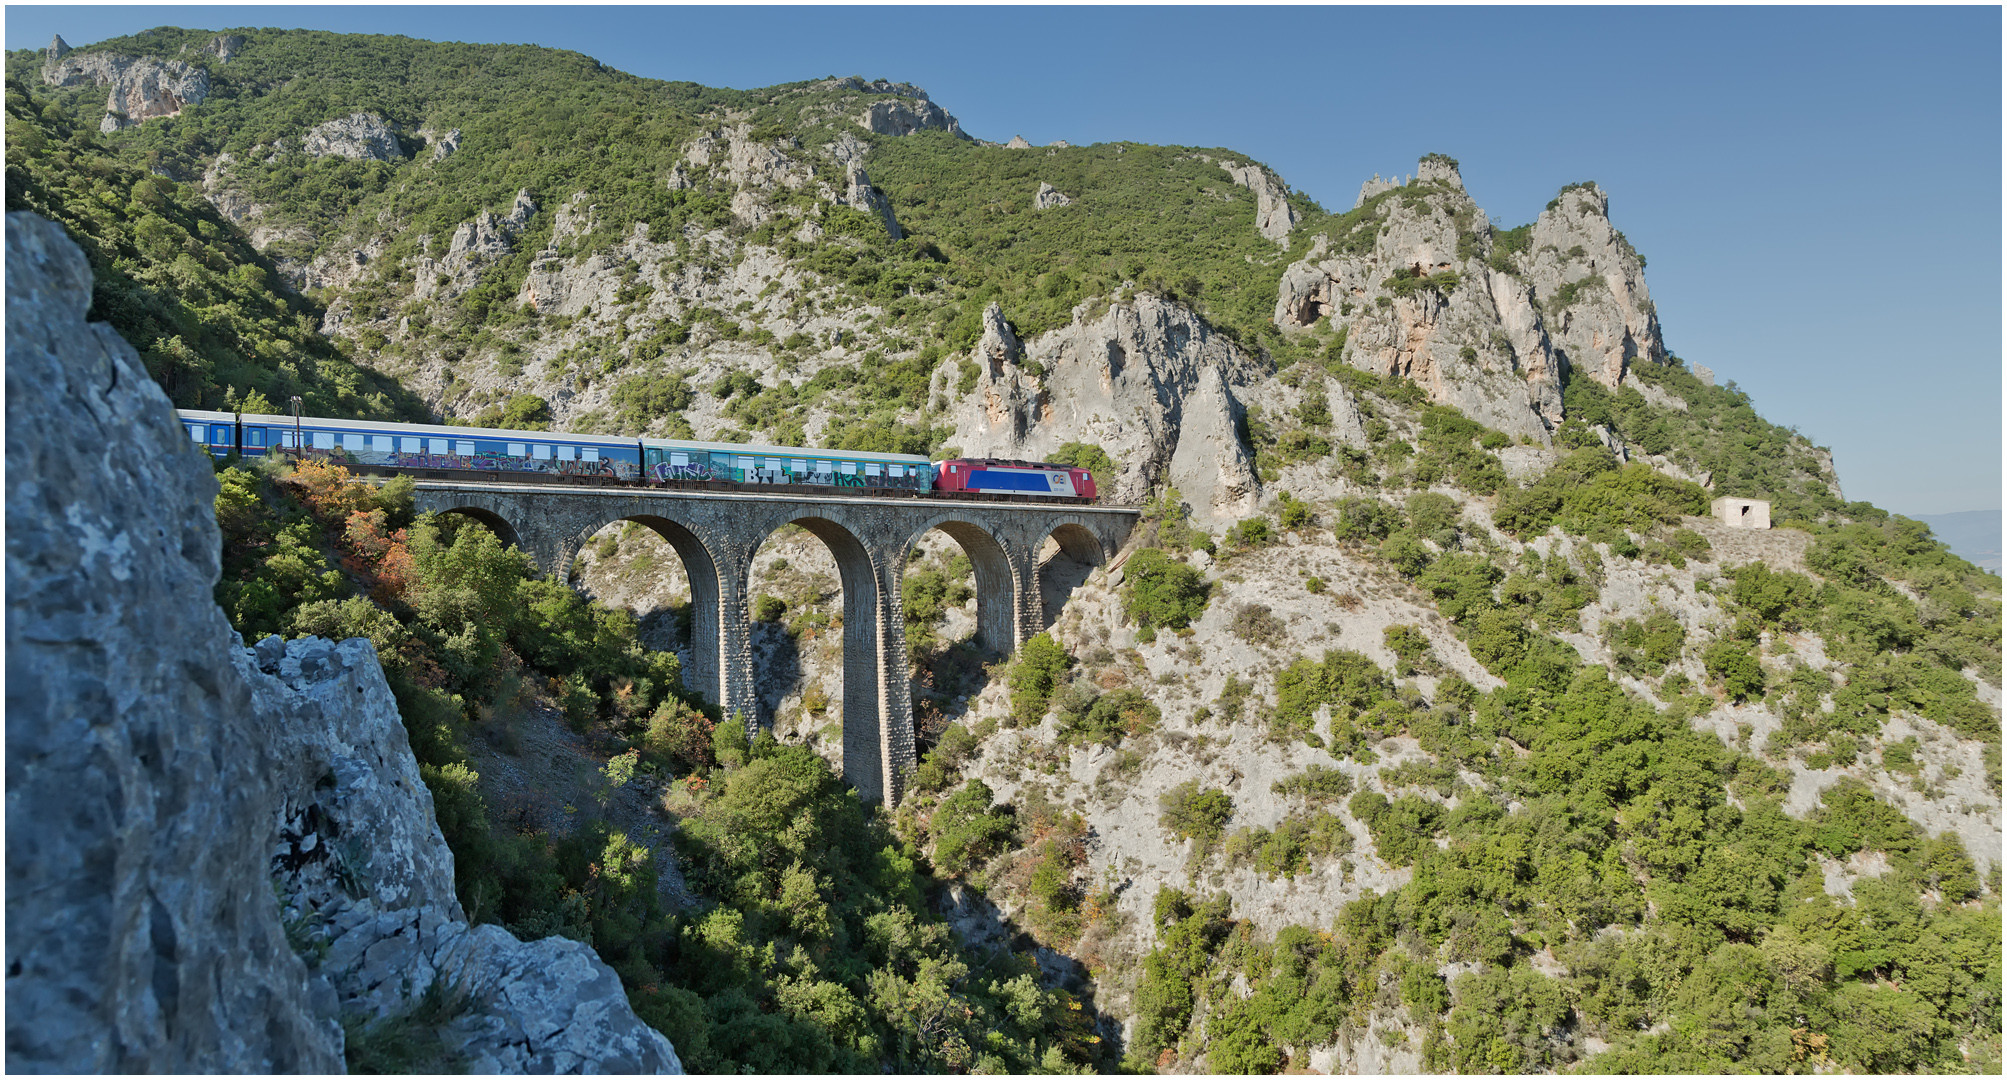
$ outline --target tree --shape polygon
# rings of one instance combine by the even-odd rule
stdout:
[[[1724,690],[1733,700],[1740,701],[1763,694],[1765,682],[1763,671],[1757,658],[1744,646],[1725,637],[1710,644],[1701,656],[1708,674],[1722,685]]]
[[[970,780],[964,787],[943,801],[931,817],[930,830],[935,839],[934,862],[945,873],[958,876],[981,864],[1002,849],[1012,834],[1013,822],[1009,812],[992,812],[994,794],[981,780]]]
[[[1013,715],[1021,721],[1033,721],[1043,716],[1059,680],[1071,662],[1071,656],[1047,633],[1040,633],[1029,640],[1020,648],[1017,658],[1011,667],[1008,681],[1012,692]]]
[[[1225,791],[1218,789],[1202,789],[1197,780],[1188,780],[1173,788],[1160,797],[1160,823],[1178,839],[1194,838],[1202,851],[1219,840],[1233,812],[1232,800]]]
[[[1197,569],[1174,559],[1160,549],[1147,548],[1135,553],[1127,563],[1127,613],[1140,627],[1178,629],[1188,626],[1203,615],[1212,587]]]

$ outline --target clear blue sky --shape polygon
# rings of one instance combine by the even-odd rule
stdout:
[[[1847,494],[1911,515],[2001,507],[2001,11],[1997,8],[1093,8],[37,7],[6,7],[7,48],[41,47],[58,31],[74,46],[162,24],[209,28],[266,25],[568,47],[635,74],[744,89],[836,73],[916,82],[980,138],[1083,143],[1117,140],[1230,147],[1255,157],[1328,208],[1348,209],[1366,176],[1409,172],[1423,152],[1457,156],[1470,192],[1501,226],[1528,222],[1563,183],[1594,178],[1612,195],[1612,218],[1649,260],[1648,278],[1670,349],[1750,391],[1761,414],[1833,449]]]

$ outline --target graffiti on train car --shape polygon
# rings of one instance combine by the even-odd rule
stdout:
[[[679,465],[659,461],[650,466],[653,478],[660,481],[707,481],[718,479],[717,473],[709,463],[694,463]]]
[[[614,459],[592,461],[523,458],[493,451],[484,451],[469,455],[360,450],[341,447],[325,448],[309,446],[304,452],[307,457],[335,464],[423,470],[455,470],[533,473],[568,476],[632,479],[640,474],[633,462]]]

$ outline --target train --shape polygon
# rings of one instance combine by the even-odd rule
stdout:
[[[275,454],[340,464],[361,473],[408,474],[422,478],[732,490],[758,486],[783,492],[1090,503],[1099,499],[1094,479],[1087,469],[1058,463],[961,457],[935,463],[920,455],[674,440],[644,439],[572,433],[380,422],[183,409],[176,412],[192,441],[218,458],[256,459]]]

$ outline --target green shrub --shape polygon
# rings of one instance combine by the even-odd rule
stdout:
[[[1446,816],[1441,805],[1414,795],[1406,795],[1391,801],[1379,793],[1368,791],[1354,795],[1347,806],[1351,815],[1367,826],[1372,835],[1376,849],[1382,860],[1395,867],[1409,866],[1425,851],[1434,848],[1432,840],[1442,829]]]
[[[1100,445],[1091,443],[1067,442],[1046,456],[1049,462],[1086,469],[1093,476],[1097,489],[1105,493],[1121,471],[1119,466]]]
[[[982,781],[972,779],[961,789],[943,801],[933,814],[929,827],[934,839],[934,864],[946,873],[958,876],[981,864],[1004,849],[1014,830],[1014,823],[1007,809],[993,812],[994,794]]]
[[[1384,540],[1403,525],[1401,511],[1375,498],[1353,496],[1340,500],[1336,509],[1337,520],[1333,528],[1334,536],[1341,541],[1370,542]]]
[[[1208,849],[1220,839],[1233,813],[1233,803],[1227,793],[1219,789],[1201,788],[1197,780],[1188,780],[1164,793],[1160,798],[1160,824],[1177,839],[1195,839],[1201,852]]]
[[[1313,764],[1301,772],[1274,782],[1272,789],[1276,794],[1302,798],[1312,803],[1333,803],[1352,793],[1353,783],[1351,776],[1340,769]]]
[[[1410,625],[1390,625],[1383,630],[1384,643],[1399,659],[1398,675],[1405,676],[1423,673],[1433,673],[1437,667],[1429,637],[1418,628]]]
[[[1731,699],[1739,701],[1762,696],[1766,679],[1760,664],[1748,648],[1737,642],[1724,638],[1711,643],[1703,653],[1702,659],[1709,676],[1718,682]]]
[[[1287,643],[1288,633],[1286,625],[1267,605],[1244,603],[1237,607],[1229,627],[1232,632],[1251,644],[1270,648],[1279,647]]]
[[[1124,738],[1146,734],[1154,730],[1161,718],[1160,708],[1134,688],[1122,688],[1097,697],[1083,707],[1069,711],[1062,708],[1061,738],[1072,744],[1099,743],[1112,746],[1119,745]]]
[[[1212,588],[1200,572],[1157,549],[1146,548],[1135,553],[1126,563],[1126,612],[1140,627],[1178,629],[1188,626],[1203,614]]]
[[[1613,620],[1605,624],[1603,634],[1605,643],[1612,649],[1617,667],[1627,674],[1651,677],[1663,675],[1667,667],[1680,659],[1686,637],[1686,629],[1670,611],[1658,607],[1642,620]]]
[[[1025,642],[1011,666],[1008,681],[1012,694],[1012,714],[1021,722],[1036,721],[1046,713],[1051,696],[1072,659],[1048,633],[1041,633]]]

